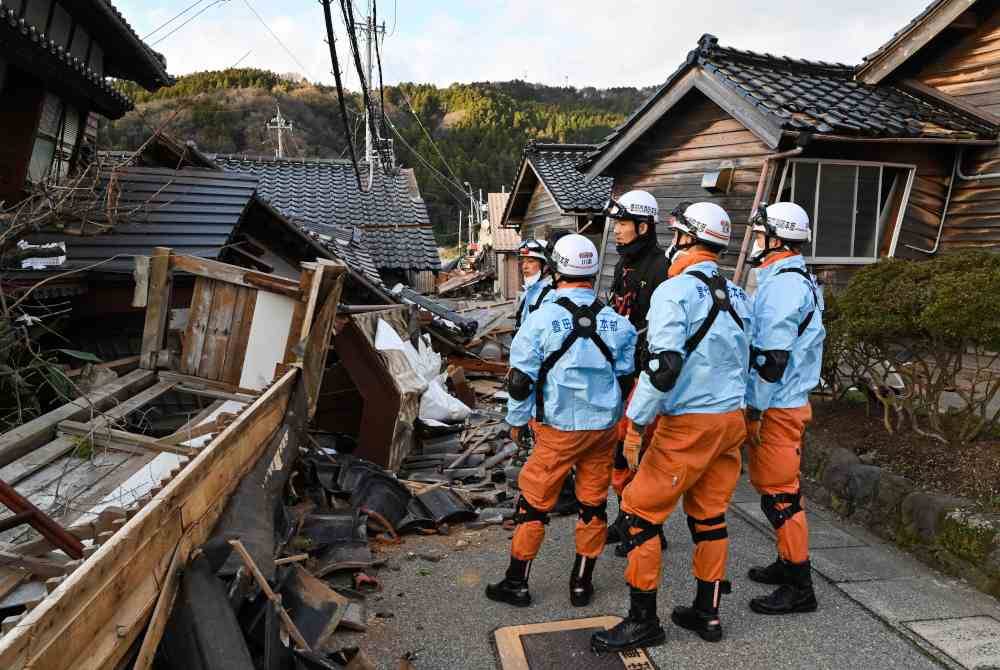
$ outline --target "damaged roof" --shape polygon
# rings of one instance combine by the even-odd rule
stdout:
[[[93,270],[101,272],[133,272],[135,255],[149,255],[158,246],[171,247],[175,253],[206,258],[216,258],[229,239],[254,196],[258,181],[250,175],[200,170],[175,170],[164,168],[133,168],[115,170],[114,183],[119,192],[116,207],[123,220],[107,233],[84,235],[44,232],[31,235],[27,239],[32,243],[65,242],[67,250],[66,268],[79,268],[104,262]]]
[[[440,261],[424,200],[415,196],[408,170],[399,170],[395,175],[387,175],[376,169],[371,191],[363,193],[358,187],[353,165],[350,161],[331,159],[285,159],[231,155],[216,155],[213,160],[225,170],[252,175],[260,180],[258,194],[286,216],[321,234],[334,235],[332,228],[350,229],[358,226],[362,231],[362,241],[378,269],[417,270],[440,270]]]
[[[684,79],[739,118],[749,114],[760,120],[760,124],[774,139],[786,131],[876,138],[923,139],[948,139],[991,142],[996,136],[997,127],[939,99],[925,98],[908,89],[887,84],[874,86],[855,80],[855,68],[842,64],[808,61],[721,47],[713,35],[704,35],[686,60],[650,98],[587,157],[585,165],[592,166],[633,127],[655,108],[661,116],[669,109],[658,105]],[[696,76],[686,79],[693,71]]]

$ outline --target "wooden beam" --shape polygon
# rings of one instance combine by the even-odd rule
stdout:
[[[109,448],[116,449],[120,443],[137,448],[139,452],[166,453],[171,453],[183,456],[195,456],[199,449],[184,446],[161,442],[157,438],[106,427],[92,427],[86,423],[71,421],[64,421],[59,424],[59,430],[66,434],[87,437],[98,444]],[[213,423],[212,430],[206,432],[213,432],[217,429]]]
[[[695,85],[698,89],[749,130],[772,150],[779,146],[782,136],[782,127],[769,117],[747,102],[745,98],[729,87],[723,84],[712,74],[699,69]]]
[[[84,670],[113,667],[124,657],[144,628],[155,605],[175,549],[180,541],[199,547],[208,537],[241,478],[250,471],[283,421],[292,389],[298,379],[298,369],[292,369],[272,386],[204,449],[119,531],[22,621],[20,626],[0,640],[0,667],[11,670],[24,670],[28,667],[50,670]]]
[[[151,370],[136,370],[77,399],[30,421],[0,436],[0,466],[5,466],[24,456],[54,438],[58,423],[65,420],[80,420],[88,417],[95,411],[103,411],[119,400],[151,386],[157,377]],[[10,481],[0,473],[0,477]]]
[[[246,389],[233,384],[217,380],[212,380],[190,375],[183,374],[171,371],[160,371],[158,374],[161,381],[171,381],[183,386],[189,393],[198,390],[211,390],[238,396],[247,396],[254,400],[260,393],[252,389]]]
[[[935,101],[958,108],[977,119],[989,124],[1000,125],[1000,117],[967,102],[956,96],[950,95],[934,87],[928,85],[916,79],[911,78],[901,81],[902,87],[909,89],[922,96],[930,98]]]
[[[290,296],[296,299],[301,299],[302,295],[298,282],[275,275],[260,273],[236,266],[223,263],[217,261],[189,256],[176,255],[171,258],[171,267],[175,270],[183,271],[191,274],[250,288],[255,288]]]
[[[137,355],[122,358],[107,362],[95,364],[94,367],[114,370],[125,367],[134,366],[138,366],[141,357]],[[69,370],[63,374],[67,377],[72,379],[82,374],[85,368],[78,368]]]
[[[162,349],[170,306],[171,278],[170,274],[172,251],[165,247],[156,247],[149,261],[149,288],[147,300],[146,315],[142,341],[140,366],[147,369],[156,369],[157,365],[158,352]]]
[[[135,661],[133,665],[133,670],[149,670],[152,666],[156,651],[165,630],[179,587],[182,570],[189,557],[180,544],[174,551],[172,560],[168,568],[147,629]]]

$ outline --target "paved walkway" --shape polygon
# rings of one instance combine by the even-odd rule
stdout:
[[[731,542],[730,569],[735,592],[723,600],[724,641],[712,645],[669,623],[669,612],[675,604],[689,604],[694,590],[689,568],[690,539],[682,513],[676,512],[668,522],[667,535],[671,545],[665,558],[664,582],[660,592],[660,613],[667,631],[667,644],[649,650],[661,670],[680,668],[798,669],[967,668],[981,670],[1000,667],[1000,602],[944,577],[857,528],[838,523],[828,511],[810,508],[810,528],[819,612],[788,617],[762,617],[748,610],[747,600],[770,589],[745,579],[747,568],[773,559],[772,533],[759,509],[757,496],[744,481],[738,490],[729,522]],[[368,598],[369,615],[376,615],[365,637],[338,636],[338,644],[359,644],[381,668],[397,668],[400,655],[416,652],[416,669],[496,669],[492,633],[497,627],[571,618],[626,613],[627,589],[621,577],[624,562],[607,549],[595,572],[596,599],[588,608],[574,609],[568,603],[568,574],[573,555],[571,518],[558,518],[549,525],[546,542],[532,572],[533,607],[518,609],[490,602],[482,595],[485,583],[499,578],[506,566],[510,534],[497,527],[472,532],[458,531],[447,537],[408,537],[405,545],[378,574],[385,587],[382,595]],[[443,552],[446,557],[437,562],[405,557],[407,553]]]

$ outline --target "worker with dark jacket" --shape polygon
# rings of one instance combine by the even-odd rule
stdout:
[[[588,238],[573,233],[557,241],[553,251],[555,298],[528,316],[511,344],[507,421],[514,441],[521,443],[531,420],[535,431],[534,448],[520,473],[517,485],[521,492],[517,503],[510,563],[503,580],[485,588],[488,599],[523,607],[532,603],[527,584],[531,565],[543,542],[548,515],[556,503],[564,480],[575,465],[579,514],[576,526],[576,557],[570,577],[570,600],[575,607],[589,604],[593,592],[592,575],[596,559],[605,546],[606,505],[619,418],[624,404],[618,378],[633,373],[636,334],[630,323],[598,300],[592,285],[600,266],[598,251]]]
[[[755,239],[749,262],[756,268],[757,290],[753,299],[754,326],[751,341],[751,370],[746,399],[749,439],[748,457],[751,482],[761,495],[761,508],[775,530],[778,558],[770,565],[749,570],[751,580],[779,587],[770,595],[752,599],[749,606],[757,613],[774,615],[813,611],[818,607],[811,580],[807,524],[800,487],[799,475],[803,433],[812,416],[809,394],[819,383],[825,335],[822,295],[815,277],[807,272],[800,248],[812,239],[808,214],[796,203],[780,202],[762,209],[752,229]]]
[[[657,243],[656,230],[659,209],[655,197],[646,191],[632,190],[615,199],[610,200],[604,211],[609,222],[613,221],[616,246],[619,256],[608,298],[609,304],[617,313],[629,319],[638,333],[636,352],[636,373],[626,383],[626,393],[630,393],[635,384],[635,377],[642,366],[642,357],[646,349],[646,327],[651,298],[657,287],[667,279],[667,262],[662,249]],[[619,427],[620,439],[616,451],[612,485],[620,501],[625,485],[634,477],[622,453],[623,442],[627,428],[627,419],[623,419]],[[613,545],[621,540],[624,515],[619,511],[618,518],[609,526],[607,542]],[[661,542],[665,548],[666,543],[661,533]]]
[[[630,609],[627,617],[613,628],[593,634],[592,645],[595,651],[621,651],[661,643],[666,639],[656,612],[662,560],[657,533],[682,497],[694,548],[692,560],[697,586],[692,606],[674,608],[671,621],[711,642],[722,638],[719,610],[720,595],[730,592],[726,576],[728,537],[725,515],[741,472],[740,448],[746,436],[743,408],[749,360],[750,308],[744,292],[722,277],[717,260],[730,241],[732,223],[724,210],[714,203],[703,202],[677,208],[672,214],[673,243],[669,248],[670,278],[655,291],[649,314],[648,356],[626,414],[631,422],[624,450],[630,467],[639,471],[623,492],[622,508],[627,515],[627,538],[618,545],[615,552],[629,557],[625,578],[630,587]],[[657,420],[654,434],[643,452],[645,427]]]

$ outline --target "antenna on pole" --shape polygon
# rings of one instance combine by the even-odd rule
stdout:
[[[283,135],[284,131],[293,132],[293,125],[284,118],[281,113],[280,106],[276,105],[277,113],[265,126],[267,130],[273,130],[277,131],[278,146],[275,155],[278,158],[284,158],[284,152]]]

